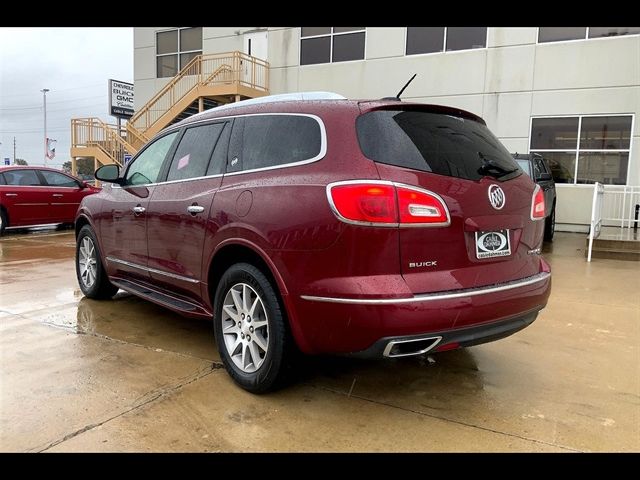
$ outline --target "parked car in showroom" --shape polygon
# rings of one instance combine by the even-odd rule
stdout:
[[[53,168],[30,166],[1,166],[0,171],[0,235],[8,228],[21,228],[59,224],[73,224],[79,204],[84,197],[99,192],[100,189],[88,185],[81,180]]]
[[[333,93],[315,92],[273,96],[217,107],[165,128],[138,153],[122,172],[116,164],[98,168],[96,178],[106,183],[101,193],[83,199],[76,221],[76,272],[81,289],[88,298],[110,298],[120,288],[185,315],[213,320],[216,343],[227,371],[240,386],[252,392],[263,392],[280,385],[297,350],[310,354],[348,354],[364,357],[402,357],[465,347],[506,337],[531,324],[548,301],[551,285],[550,268],[541,254],[545,209],[543,191],[521,172],[513,158],[477,115],[455,108],[390,100],[354,101]]]
[[[544,240],[552,242],[555,231],[556,193],[555,183],[551,171],[550,167],[545,159],[539,154],[534,153],[526,154],[519,154],[517,153],[512,155],[522,170],[538,184],[544,193],[545,201],[545,219]]]

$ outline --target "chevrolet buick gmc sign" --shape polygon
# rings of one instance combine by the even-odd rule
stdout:
[[[110,79],[109,82],[109,97],[110,113],[112,116],[124,118],[130,118],[134,113],[134,86],[133,84]]]

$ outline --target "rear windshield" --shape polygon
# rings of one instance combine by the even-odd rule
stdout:
[[[500,180],[506,180],[520,175],[521,171],[507,150],[486,126],[476,121],[446,114],[417,111],[387,110],[380,110],[364,114],[357,119],[356,127],[360,146],[365,156],[377,162],[454,177],[472,180],[477,180],[488,175]]]

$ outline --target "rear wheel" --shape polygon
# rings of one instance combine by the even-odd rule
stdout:
[[[545,223],[544,238],[545,241],[552,241],[555,231],[555,205],[554,205],[550,215],[545,219]]]
[[[284,378],[292,344],[278,296],[274,287],[264,274],[258,268],[246,263],[239,263],[230,267],[223,275],[218,285],[215,296],[214,330],[218,349],[226,370],[236,383],[250,392],[260,393],[275,389],[280,386]]]
[[[102,263],[97,241],[92,229],[88,224],[81,228],[77,238],[76,255],[76,270],[78,282],[83,293],[87,297],[93,299],[107,299],[112,297],[118,292],[118,287],[114,286],[108,279]]]

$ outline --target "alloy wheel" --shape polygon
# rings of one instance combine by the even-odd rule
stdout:
[[[245,283],[239,283],[232,286],[228,291],[224,299],[222,310],[222,330],[225,346],[230,358],[239,369],[246,373],[252,373],[258,370],[264,362],[269,346],[269,321],[263,301],[255,289]]]
[[[86,288],[91,288],[95,282],[97,277],[97,253],[93,241],[89,236],[85,236],[81,242],[78,259],[80,274],[81,279]]]

